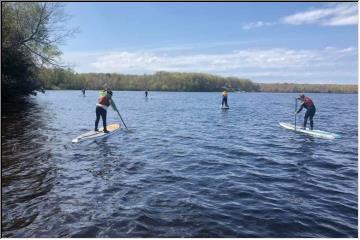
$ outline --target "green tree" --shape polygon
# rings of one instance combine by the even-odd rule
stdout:
[[[12,99],[31,94],[35,94],[35,91],[42,88],[42,82],[38,80],[39,74],[39,70],[44,67],[58,66],[58,58],[61,53],[58,48],[59,44],[63,43],[65,39],[73,34],[77,30],[67,30],[65,23],[68,17],[64,12],[63,4],[58,3],[40,2],[2,2],[2,57],[1,61],[2,67],[1,79],[2,77],[3,98],[6,102],[11,96]]]

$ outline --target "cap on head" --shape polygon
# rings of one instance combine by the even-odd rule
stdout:
[[[304,94],[300,94],[302,95],[298,95],[300,96],[295,99],[302,100],[306,97],[305,96]]]
[[[110,94],[112,97],[113,94],[111,90],[109,89],[108,88],[107,93]]]

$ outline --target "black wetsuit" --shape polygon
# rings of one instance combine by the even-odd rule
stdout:
[[[310,127],[312,131],[313,129],[313,118],[316,112],[316,108],[311,99],[311,103],[307,102],[304,102],[301,106],[297,113],[300,113],[303,108],[307,109],[307,110],[304,117],[304,123],[303,125],[305,130],[306,128],[308,118],[310,118]]]

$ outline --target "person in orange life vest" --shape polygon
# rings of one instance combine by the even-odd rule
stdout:
[[[296,112],[294,113],[296,114],[300,113],[303,108],[307,109],[307,110],[304,117],[304,122],[303,126],[305,130],[306,128],[308,118],[310,118],[310,127],[312,131],[313,129],[313,118],[315,114],[316,110],[315,105],[312,99],[308,97],[303,94],[301,94],[299,98],[296,98],[303,102],[299,110]]]
[[[110,132],[106,129],[106,121],[107,109],[111,104],[112,106],[112,94],[113,94],[111,90],[102,90],[104,91],[100,91],[100,95],[98,101],[98,102],[96,105],[96,114],[95,127],[95,131],[98,131],[98,125],[101,115],[101,117],[103,121],[103,131],[106,133]]]

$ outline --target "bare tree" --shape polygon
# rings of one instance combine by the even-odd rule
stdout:
[[[7,16],[10,19],[13,29],[11,38],[6,38],[7,42],[2,42],[7,46],[20,49],[24,52],[29,52],[32,56],[34,61],[38,66],[47,65],[54,65],[58,66],[59,59],[58,58],[61,54],[58,45],[63,44],[65,40],[78,31],[77,29],[68,29],[67,22],[70,17],[64,13],[64,3],[40,2],[3,2],[3,10],[5,21]]]

